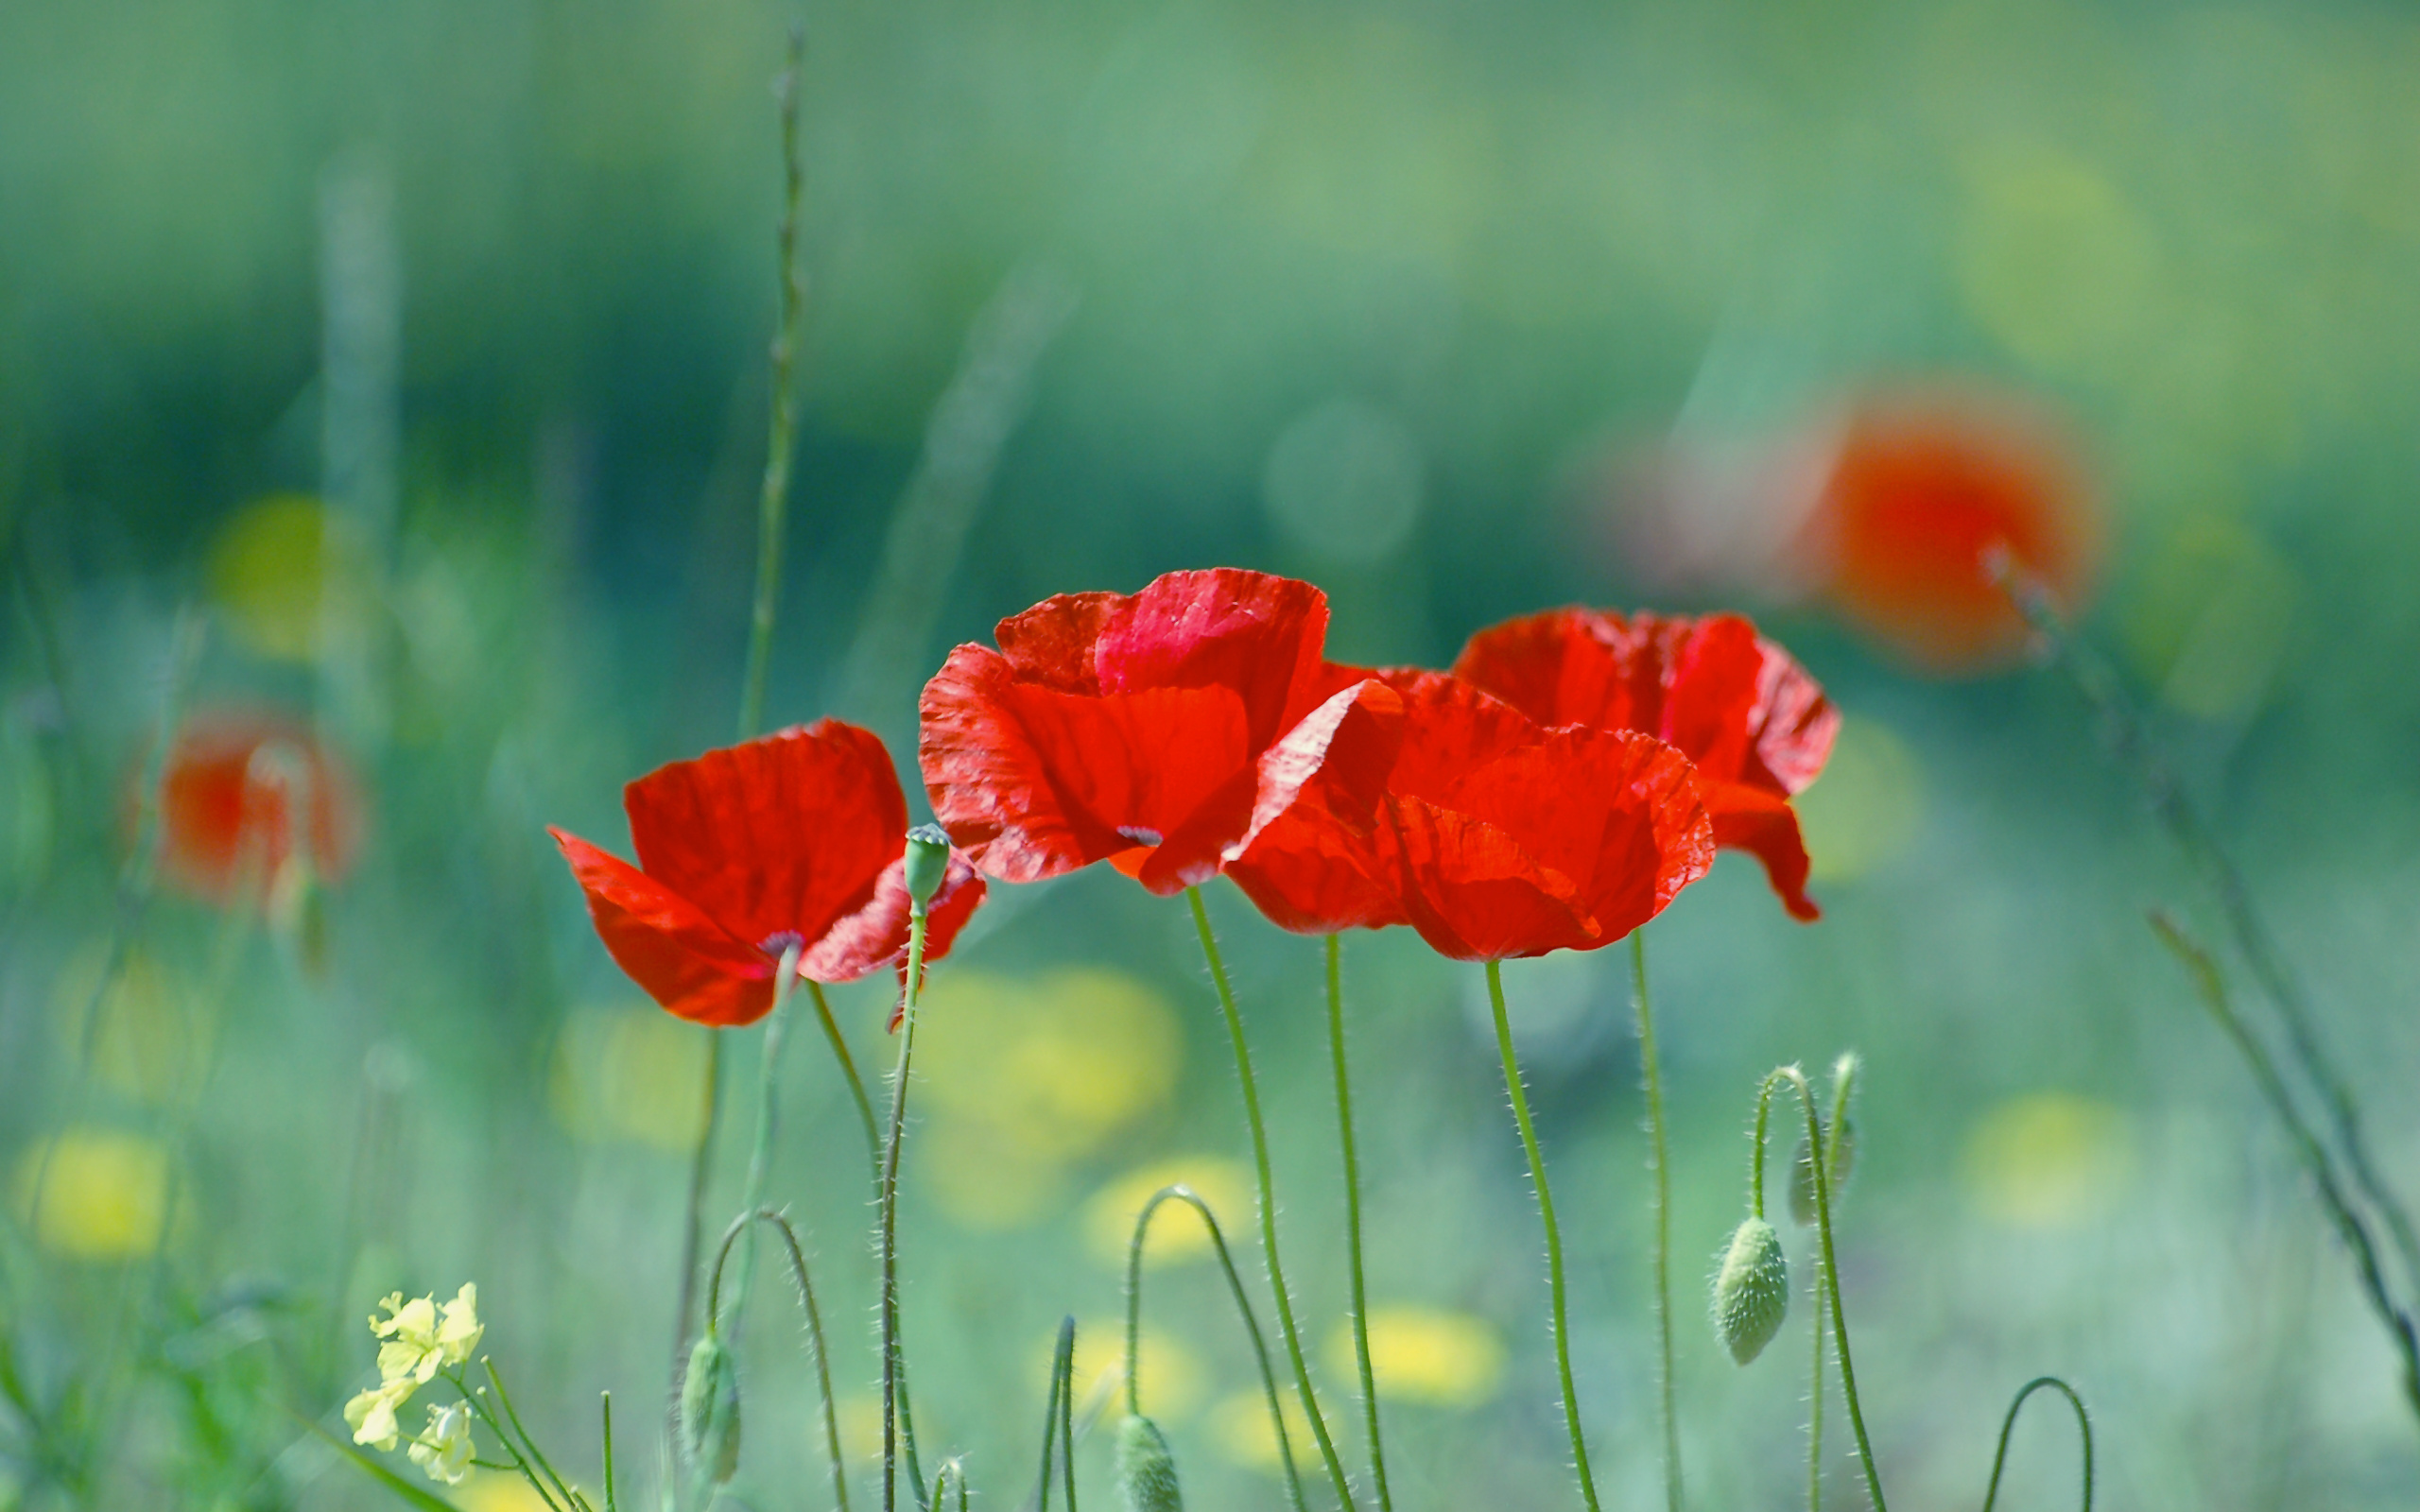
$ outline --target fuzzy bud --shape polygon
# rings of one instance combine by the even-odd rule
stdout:
[[[693,1471],[706,1473],[716,1485],[727,1483],[736,1471],[741,1443],[739,1391],[735,1358],[711,1331],[699,1338],[691,1352],[683,1383],[682,1400],[683,1451]]]
[[[1762,1218],[1749,1217],[1736,1230],[1713,1284],[1712,1310],[1718,1333],[1736,1361],[1743,1366],[1754,1360],[1779,1331],[1788,1312],[1790,1290],[1787,1259],[1775,1228]]]
[[[1115,1452],[1115,1469],[1118,1484],[1130,1512],[1182,1512],[1183,1505],[1175,1465],[1166,1439],[1154,1423],[1146,1417],[1128,1415],[1119,1425]]]
[[[1857,1126],[1854,1119],[1843,1116],[1837,1129],[1827,1132],[1825,1140],[1828,1157],[1825,1177],[1826,1193],[1832,1204],[1837,1205],[1854,1169],[1857,1144]],[[1812,1161],[1807,1143],[1803,1135],[1796,1145],[1789,1192],[1789,1208],[1794,1221],[1801,1227],[1814,1227],[1819,1216]]]
[[[942,886],[949,864],[951,850],[947,834],[937,826],[928,824],[916,827],[908,833],[904,861],[905,881],[916,913],[922,914]]]

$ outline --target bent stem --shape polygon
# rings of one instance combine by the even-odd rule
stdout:
[[[2090,1512],[2093,1501],[2094,1457],[2092,1429],[2089,1414],[2079,1394],[2064,1379],[2046,1375],[2028,1383],[2017,1392],[2004,1417],[1982,1512],[1993,1512],[2014,1428],[2024,1404],[2036,1390],[2046,1387],[2054,1388],[2065,1396],[2075,1412],[2082,1438],[2082,1512]]]
[[[1509,1097],[1530,1170],[1545,1233],[1548,1262],[1551,1323],[1565,1418],[1579,1485],[1589,1512],[1599,1512],[1599,1503],[1590,1467],[1580,1416],[1570,1359],[1562,1244],[1547,1177],[1517,1061],[1501,987],[1500,962],[1492,959],[1484,964],[1495,1026]]]
[[[1352,1329],[1375,1493],[1383,1512],[1392,1512],[1380,1435],[1379,1409],[1369,1341],[1357,1155],[1352,1117],[1342,1009],[1340,936],[1333,933],[1324,937],[1329,1036],[1333,1059],[1346,1207]]]
[[[1186,894],[1206,959],[1210,967],[1235,1054],[1253,1153],[1264,1257],[1274,1297],[1276,1313],[1303,1405],[1341,1507],[1349,1512],[1357,1505],[1313,1391],[1279,1257],[1272,1177],[1266,1134],[1243,1029],[1228,976],[1198,887],[1187,887]]]
[[[927,920],[926,909],[920,903],[911,912],[905,992],[899,1032],[900,1047],[893,1076],[891,1108],[879,1186],[879,1239],[881,1268],[880,1316],[882,1361],[884,1492],[884,1512],[895,1512],[901,1400],[896,1228],[898,1175]],[[919,1474],[914,1479],[921,1499],[923,1481]]]
[[[1250,1340],[1261,1377],[1291,1504],[1296,1512],[1306,1510],[1276,1382],[1264,1337],[1219,1224],[1205,1200],[1181,1182],[1162,1188],[1148,1200],[1138,1215],[1128,1255],[1126,1340],[1124,1381],[1128,1413],[1141,1416],[1138,1366],[1142,1261],[1150,1224],[1162,1204],[1173,1200],[1190,1206],[1203,1221]]]
[[[803,1247],[792,1226],[782,1213],[767,1206],[743,1211],[725,1231],[709,1281],[707,1310],[710,1325],[717,1313],[723,1268],[735,1242],[745,1231],[752,1236],[755,1223],[770,1224],[784,1240],[811,1345],[821,1403],[827,1453],[838,1512],[848,1512],[846,1465],[840,1443],[825,1336]],[[610,1457],[610,1396],[607,1410],[607,1444]],[[740,1309],[734,1304],[735,1330]],[[747,1252],[743,1247],[742,1260],[744,1273]],[[611,1491],[610,1463],[607,1488]]]
[[[778,1119],[778,1064],[785,1039],[786,1008],[796,980],[803,945],[794,940],[784,948],[776,971],[772,1005],[764,1022],[756,1131],[743,1189],[742,1214],[753,1214],[763,1204]],[[747,1308],[756,1266],[755,1228],[744,1223],[729,1332],[736,1337]],[[710,1297],[707,1316],[711,1325],[717,1315]]]
[[[1888,1511],[1862,1417],[1841,1299],[1832,1228],[1827,1160],[1809,1159],[1817,1209],[1821,1256],[1821,1280],[1828,1296],[1845,1402],[1875,1512]],[[1752,1211],[1762,1218],[1766,1135],[1771,1096],[1775,1087],[1786,1082],[1797,1091],[1806,1121],[1809,1153],[1822,1151],[1824,1136],[1812,1091],[1798,1066],[1785,1066],[1769,1074],[1759,1088],[1753,1145]]]
[[[1670,1200],[1666,1125],[1644,944],[1644,926],[1631,934],[1634,1005],[1641,1049],[1642,1074],[1650,1125],[1653,1200],[1653,1260],[1655,1314],[1659,1336],[1658,1389],[1668,1506],[1670,1512],[1682,1512],[1684,1498],[1675,1397],[1675,1345],[1669,1278],[1669,1221]]]

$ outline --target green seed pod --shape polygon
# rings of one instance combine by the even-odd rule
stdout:
[[[936,825],[917,826],[908,832],[904,859],[905,882],[915,908],[920,914],[939,891],[945,876],[950,857],[950,843],[946,833]]]
[[[1830,1201],[1836,1208],[1854,1168],[1857,1143],[1857,1126],[1854,1119],[1843,1116],[1837,1130],[1827,1134],[1826,1189]],[[1803,1135],[1795,1147],[1788,1204],[1793,1220],[1802,1227],[1813,1227],[1819,1216],[1808,1144]]]
[[[1115,1454],[1115,1468],[1118,1484],[1130,1512],[1182,1512],[1183,1505],[1175,1465],[1166,1439],[1154,1423],[1146,1417],[1128,1415],[1119,1425]]]
[[[1762,1218],[1752,1217],[1744,1220],[1736,1231],[1713,1284],[1712,1310],[1718,1334],[1739,1366],[1752,1363],[1775,1335],[1787,1316],[1790,1288],[1787,1260],[1775,1228]]]
[[[711,1331],[699,1339],[693,1349],[683,1382],[682,1401],[683,1448],[691,1470],[707,1473],[715,1485],[726,1484],[736,1471],[741,1443],[739,1391],[735,1358]]]

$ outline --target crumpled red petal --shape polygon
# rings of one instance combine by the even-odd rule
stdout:
[[[1345,688],[1316,709],[1257,763],[1252,812],[1240,833],[1218,854],[1219,863],[1272,922],[1294,932],[1325,934],[1351,927],[1377,928],[1409,921],[1379,865],[1376,828],[1388,779],[1405,742],[1405,706],[1402,695],[1380,679],[1369,679]],[[1153,861],[1182,850],[1174,838]]]
[[[625,787],[625,802],[641,869],[697,906],[728,932],[754,945],[789,932],[813,945],[843,917],[866,905],[883,868],[899,858],[908,823],[904,796],[887,750],[873,733],[832,718],[662,766]]]
[[[903,860],[893,860],[881,874],[866,905],[840,919],[801,956],[800,974],[821,982],[853,981],[889,964],[904,973],[911,908]],[[925,949],[927,963],[945,957],[957,935],[985,898],[986,885],[963,854],[953,851],[941,886],[929,904]]]
[[[630,865],[559,828],[548,827],[581,887],[596,930],[614,961],[663,1007],[681,1019],[726,1028],[754,1022],[770,1010],[776,960],[721,928],[692,902]]]
[[[1805,892],[1811,868],[1795,812],[1786,800],[1761,790],[1737,783],[1705,783],[1707,807],[1717,845],[1754,854],[1765,868],[1769,882],[1791,917],[1809,923],[1821,919],[1821,910]]]

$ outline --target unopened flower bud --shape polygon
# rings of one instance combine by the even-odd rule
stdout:
[[[1163,1434],[1149,1418],[1129,1414],[1119,1425],[1115,1453],[1115,1468],[1118,1484],[1130,1512],[1182,1512],[1183,1505],[1174,1460]]]
[[[1854,1168],[1857,1143],[1857,1126],[1854,1120],[1843,1116],[1838,1127],[1826,1133],[1827,1162],[1825,1172],[1825,1190],[1831,1203],[1836,1206]],[[1815,1226],[1819,1216],[1812,1161],[1807,1143],[1802,1135],[1794,1154],[1788,1203],[1793,1220],[1802,1227]]]
[[[947,834],[937,826],[926,824],[908,831],[905,853],[905,882],[916,912],[922,914],[942,886],[948,867],[951,850]]]
[[[739,1395],[735,1358],[717,1335],[710,1332],[696,1341],[683,1380],[682,1401],[683,1451],[693,1471],[707,1473],[715,1485],[726,1484],[736,1471],[741,1441]]]
[[[1773,1338],[1786,1317],[1789,1297],[1789,1265],[1776,1230],[1762,1218],[1749,1217],[1737,1228],[1714,1282],[1712,1303],[1717,1333],[1741,1366],[1751,1363]]]

